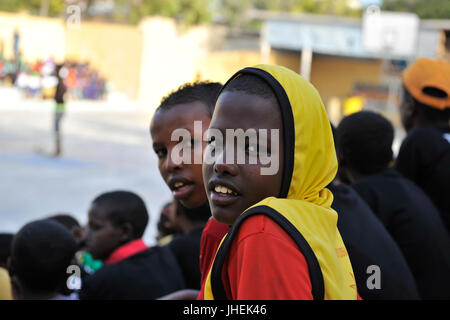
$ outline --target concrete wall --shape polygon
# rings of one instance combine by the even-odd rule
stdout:
[[[334,98],[342,99],[346,98],[351,91],[355,82],[371,84],[379,84],[381,80],[382,64],[382,60],[350,59],[338,57],[313,54],[311,69],[311,83],[316,87],[320,94],[325,105]],[[272,49],[270,59],[270,63],[282,65],[287,67],[297,72],[300,72],[300,64],[301,54],[298,52],[276,50]]]
[[[138,28],[130,26],[90,22],[83,22],[79,28],[66,28],[65,31],[66,42],[65,55],[67,59],[74,59],[78,61],[87,61],[107,79],[113,85],[115,89],[124,92],[130,99],[136,99],[139,94],[139,84],[141,68],[142,50],[142,41],[143,37],[142,33]]]
[[[33,62],[39,59],[43,59],[53,57],[58,60],[62,60],[65,55],[65,45],[66,39],[64,22],[60,19],[53,19],[34,17],[22,14],[13,14],[0,12],[0,41],[3,47],[3,52],[7,58],[13,58],[13,34],[16,29],[20,35],[19,48],[22,53],[22,57],[27,61]]]

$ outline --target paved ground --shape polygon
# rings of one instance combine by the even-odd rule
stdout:
[[[51,158],[41,154],[36,150],[53,151],[51,102],[34,101],[13,99],[6,102],[1,98],[6,96],[0,90],[0,232],[15,232],[26,222],[59,212],[69,212],[78,218],[81,223],[87,223],[86,212],[91,200],[100,193],[116,189],[132,190],[144,198],[152,217],[144,238],[149,244],[153,244],[158,214],[164,202],[170,199],[170,194],[159,174],[156,163],[157,159],[152,150],[148,127],[151,114],[127,105],[109,107],[104,104],[81,103],[69,105],[67,115],[63,121],[64,153],[61,158]]]

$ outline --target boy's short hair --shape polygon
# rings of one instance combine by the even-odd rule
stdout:
[[[67,228],[68,230],[72,230],[72,229],[77,227],[81,227],[80,223],[72,216],[68,214],[57,214],[46,218],[54,221],[55,221],[61,224]]]
[[[250,95],[255,95],[265,99],[272,99],[277,102],[275,94],[272,88],[264,80],[257,76],[249,74],[241,74],[226,85],[223,90],[224,92],[229,91],[231,92],[236,91],[240,91]]]
[[[222,87],[221,83],[215,82],[210,82],[207,81],[203,82],[187,83],[181,86],[177,89],[173,91],[162,99],[160,104],[156,111],[163,110],[167,110],[176,105],[181,104],[185,104],[194,102],[199,101],[203,103],[208,109],[209,115],[211,118],[214,111],[215,104],[219,93]]]
[[[126,191],[114,191],[110,192],[104,193],[94,199],[92,203],[96,205],[96,210],[100,210],[106,214],[108,218],[114,226],[120,226],[126,223],[130,223],[133,228],[133,235],[136,239],[142,237],[145,231],[149,218],[148,212],[145,204],[141,197],[132,192]]]
[[[379,114],[369,111],[360,111],[344,118],[337,127],[336,133],[337,149],[341,159],[349,167],[362,174],[373,174],[387,167],[393,157],[392,146],[394,135],[394,129],[390,121]]]
[[[22,285],[35,292],[48,292],[59,290],[67,277],[67,268],[70,264],[74,256],[77,247],[75,239],[69,231],[63,226],[57,222],[45,219],[31,222],[22,227],[14,237],[11,248],[11,254],[12,274],[17,277]]]

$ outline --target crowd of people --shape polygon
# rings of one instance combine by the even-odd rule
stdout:
[[[187,83],[163,98],[150,122],[150,136],[161,176],[174,198],[161,209],[156,245],[150,247],[141,239],[150,219],[145,204],[139,195],[127,190],[108,191],[93,199],[87,213],[87,226],[82,226],[69,214],[58,214],[28,223],[15,233],[0,235],[0,297],[4,299],[70,299],[93,300],[105,299],[220,300],[260,299],[345,300],[450,299],[450,63],[446,61],[422,58],[410,64],[402,74],[404,93],[399,110],[407,134],[395,159],[392,149],[394,130],[390,121],[378,113],[364,110],[347,116],[335,127],[330,123],[319,94],[313,85],[293,71],[280,66],[260,65],[239,70],[223,85],[216,82]],[[253,141],[247,136],[240,145],[221,140],[219,133],[254,130],[261,136],[265,129],[271,130],[270,138]],[[174,141],[173,134],[179,128],[192,136],[182,142],[182,150],[200,161],[181,161],[173,155],[180,151],[180,140]],[[260,156],[264,153],[277,156],[278,170],[273,174],[262,174],[268,165]],[[236,160],[240,146],[245,156],[243,162]],[[203,125],[199,141],[198,136],[198,121]],[[80,271],[68,274],[67,269]]]
[[[64,67],[57,71],[58,64],[51,58],[30,63],[20,60],[20,58],[12,59],[7,59],[0,54],[0,83],[7,85],[12,85],[19,89],[22,94],[27,98],[51,99],[54,95],[58,80],[58,76],[57,72],[62,72],[59,76],[63,78],[67,89],[67,98],[71,100],[100,100],[104,98],[107,91],[107,83],[104,77],[87,62],[81,63],[76,61],[68,60],[61,64]]]

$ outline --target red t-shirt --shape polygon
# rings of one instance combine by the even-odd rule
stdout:
[[[307,262],[293,239],[275,222],[271,218],[261,215],[255,215],[244,221],[232,243],[222,271],[222,279],[228,299],[235,300],[313,300],[312,289]],[[203,299],[203,285],[198,299]]]
[[[218,248],[222,239],[226,235],[230,228],[227,224],[220,223],[213,218],[210,218],[206,224],[203,230],[201,238],[200,251],[200,259],[201,281],[201,290],[197,299],[203,300],[203,292],[204,284]]]
[[[307,263],[303,255],[294,241],[278,224],[268,217],[261,215],[257,215],[244,220],[230,248],[229,254],[224,265],[223,278],[227,295],[230,299],[236,300],[255,299],[279,299],[286,300],[290,299],[307,300],[313,299],[312,290]]]

